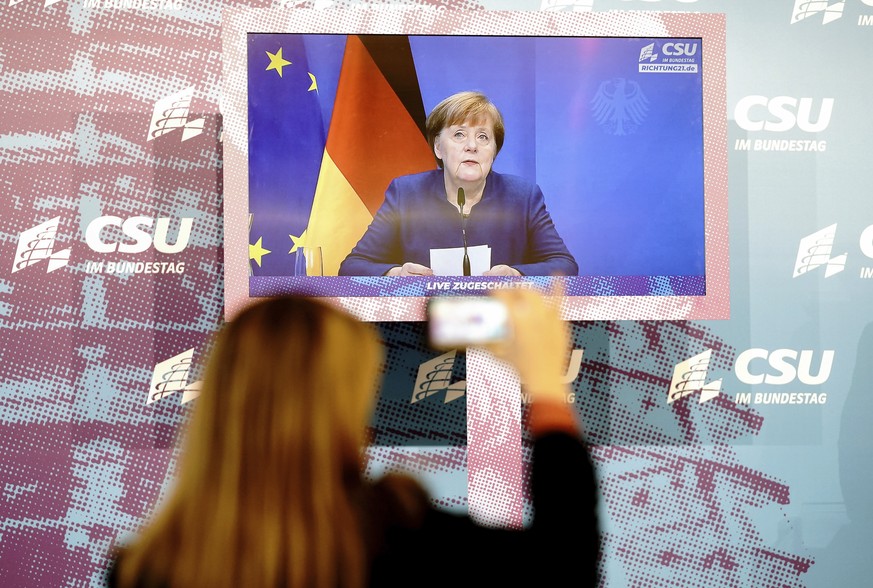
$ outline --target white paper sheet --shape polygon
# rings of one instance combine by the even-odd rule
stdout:
[[[430,249],[430,266],[436,276],[463,276],[463,257],[464,251],[463,247],[454,248]],[[471,271],[471,276],[480,276],[491,267],[491,253],[490,246],[481,245],[467,248],[468,255],[470,259]]]

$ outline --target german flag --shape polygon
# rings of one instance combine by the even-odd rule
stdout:
[[[436,168],[434,156],[427,144],[424,131],[425,114],[408,38],[404,36],[348,36],[331,121],[306,234],[306,246],[322,246],[324,275],[336,275],[340,264],[362,236],[384,199],[385,190],[395,177]]]

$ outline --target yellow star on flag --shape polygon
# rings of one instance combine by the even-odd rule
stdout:
[[[300,247],[305,247],[306,230],[304,230],[301,235],[297,237],[293,235],[289,235],[293,243],[293,246],[288,254],[296,252]]]
[[[253,245],[249,244],[249,256],[250,260],[254,260],[260,268],[261,266],[262,257],[267,254],[272,252],[262,247],[262,237],[260,237],[257,242]]]
[[[311,84],[309,88],[308,87],[308,91],[314,91],[312,90],[318,91],[318,88],[316,79],[315,75],[310,72],[308,72],[308,74],[311,80]]]
[[[282,55],[282,48],[280,47],[275,55],[267,51],[266,53],[270,59],[270,63],[267,67],[265,71],[276,70],[281,78],[282,76],[282,67],[289,65],[293,63],[284,59]]]

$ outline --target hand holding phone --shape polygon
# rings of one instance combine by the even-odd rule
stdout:
[[[560,320],[559,306],[562,290],[558,282],[551,293],[554,300],[550,301],[537,291],[520,289],[496,291],[492,296],[504,303],[508,311],[508,321],[514,337],[497,342],[490,347],[495,354],[514,366],[526,391],[533,399],[565,401],[568,388],[563,381],[569,346],[569,337],[566,324]]]
[[[435,348],[448,349],[493,344],[507,339],[510,335],[508,320],[508,311],[504,302],[494,297],[455,297],[444,296],[430,298],[428,302],[429,334],[431,343]]]

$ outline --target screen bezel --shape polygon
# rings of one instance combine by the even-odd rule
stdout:
[[[705,259],[705,294],[698,296],[563,296],[562,316],[565,320],[722,319],[729,318],[729,290],[727,212],[727,177],[725,63],[725,15],[713,14],[609,12],[599,13],[535,13],[477,12],[474,20],[469,12],[418,8],[414,11],[391,9],[308,10],[304,9],[228,10],[224,18],[224,79],[221,110],[224,114],[225,202],[226,315],[231,316],[249,301],[248,222],[248,194],[246,48],[247,33],[256,32],[335,34],[475,35],[608,37],[699,38],[702,44]],[[295,288],[291,293],[278,288],[270,294],[287,293],[317,296],[343,307],[366,321],[424,321],[428,296],[326,296],[318,289]],[[531,277],[523,280],[527,287],[550,288],[553,277]]]

